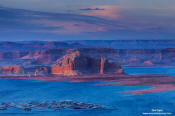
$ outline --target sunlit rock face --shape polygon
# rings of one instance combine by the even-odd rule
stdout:
[[[110,73],[117,73],[124,74],[124,72],[122,68],[114,63],[107,62],[109,61],[107,60],[102,58],[100,59],[93,58],[89,56],[81,54],[79,51],[76,51],[64,56],[60,59],[57,60],[57,63],[52,66],[52,74],[67,75],[72,75],[89,74],[96,74],[101,73],[99,74]]]
[[[150,66],[155,65],[151,62],[153,61],[148,60],[143,62],[145,63],[143,64]]]
[[[24,74],[24,67],[16,65],[12,65],[14,66],[8,66],[0,67],[0,74]]]

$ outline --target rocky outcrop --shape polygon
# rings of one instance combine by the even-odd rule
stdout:
[[[24,51],[29,50],[27,51],[32,50],[32,51],[35,50],[43,50],[52,49],[65,48],[63,49],[68,48],[66,49],[71,48],[76,48],[85,47],[85,45],[82,45],[78,43],[74,43],[70,42],[72,43],[64,42],[53,41],[43,42],[38,42],[34,41],[32,42],[23,42],[25,43],[21,42],[20,43],[18,42],[0,42],[0,51]]]
[[[148,60],[143,62],[145,63],[143,64],[151,66],[153,65],[152,61]]]
[[[25,60],[26,59],[31,59],[35,61],[40,64],[46,64],[44,63],[50,64],[48,63],[53,63],[59,58],[65,54],[66,50],[64,49],[54,49],[50,50],[44,50],[30,51],[28,54],[21,58],[21,59]]]
[[[39,67],[41,68],[36,68],[34,74],[36,76],[40,76],[49,75],[50,72],[48,68],[46,67]]]
[[[42,102],[34,101],[30,101],[26,103],[7,102],[3,102],[0,104],[2,104],[0,108],[0,111],[5,110],[13,110],[11,109],[15,108],[20,110],[29,111],[35,110],[34,111],[42,109],[46,111],[51,110],[55,110],[53,111],[64,109],[78,110],[79,109],[86,109],[90,110],[99,109],[105,110],[103,109],[107,109],[109,108],[103,105],[99,105],[88,103],[74,101],[70,100],[58,101],[52,100],[54,101],[46,101]]]
[[[111,63],[107,60],[102,58],[100,59],[96,59],[89,56],[84,55],[79,52],[80,51],[76,51],[72,53],[64,56],[56,61],[58,62],[52,66],[52,74],[67,75],[71,75],[88,74],[94,74],[115,73],[124,73],[124,72],[121,67],[121,66],[114,64],[116,63]]]
[[[19,59],[25,55],[26,53],[27,52],[14,51],[12,52],[1,52],[0,55],[0,60],[12,60]]]
[[[31,51],[25,56],[20,59],[32,59],[38,62],[39,63],[47,63],[52,61],[52,58],[49,52],[45,50],[42,50],[38,51]]]
[[[13,66],[5,66],[0,68],[0,74],[24,74],[24,68],[21,66],[15,65]]]

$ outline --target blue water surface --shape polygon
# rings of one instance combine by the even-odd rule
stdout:
[[[161,67],[163,68],[155,67],[148,67],[150,68],[142,67],[139,67],[135,68],[124,68],[125,72],[128,74],[134,75],[137,74],[167,74],[168,75],[175,76],[175,67],[163,67],[165,68]]]
[[[67,82],[36,82],[33,80],[28,80],[6,79],[0,79],[0,102],[25,102],[32,101],[61,100],[72,100],[96,104],[101,105],[105,105],[110,109],[104,110],[70,110],[48,111],[40,111],[42,112],[34,111],[29,112],[21,111],[16,109],[5,111],[0,111],[0,116],[142,116],[142,112],[151,112],[152,109],[161,109],[165,112],[170,112],[175,114],[175,91],[156,93],[147,94],[136,96],[127,96],[126,97],[127,93],[122,93],[122,91],[135,90],[144,89],[148,89],[152,87],[145,87],[111,86],[91,86],[97,84],[102,84],[103,82],[96,81],[90,82],[75,83]],[[174,74],[173,69],[167,69],[165,70],[161,68],[151,69],[141,69],[126,69],[126,72],[130,74],[158,73],[160,72],[163,73]]]

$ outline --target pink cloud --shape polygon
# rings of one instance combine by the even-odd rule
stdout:
[[[36,20],[32,22],[46,27],[54,27],[54,29],[52,30],[49,29],[49,30],[42,29],[44,30],[37,30],[40,32],[58,33],[59,34],[78,34],[86,32],[102,32],[106,31],[105,27],[104,26],[100,26],[95,24],[90,24],[85,22],[75,21],[65,21],[49,20],[44,20],[36,21]]]
[[[121,17],[120,10],[123,9],[119,6],[106,5],[102,5],[100,6],[94,6],[90,8],[95,9],[96,8],[101,9],[105,9],[103,10],[90,10],[84,11],[80,14],[91,16],[94,16],[103,18],[112,19],[117,19]]]
[[[157,21],[158,17],[159,16],[149,17],[153,15],[146,14],[148,15],[140,15],[132,13],[130,14],[127,13],[131,10],[126,8],[122,8],[118,6],[109,6],[106,5],[102,6],[95,6],[88,8],[93,10],[80,10],[82,11],[80,17],[81,20],[73,19],[69,19],[63,20],[64,18],[60,20],[58,19],[60,18],[52,19],[51,18],[39,20],[34,20],[33,19],[32,24],[40,25],[44,29],[33,30],[36,32],[44,32],[58,34],[78,34],[92,32],[114,32],[127,31],[146,32],[151,33],[155,32],[162,31],[163,28],[166,27],[164,20],[161,20]],[[91,19],[93,20],[86,20],[87,16],[98,17],[103,18],[102,21],[96,22],[98,21]],[[37,15],[34,17],[38,17]],[[97,10],[94,9],[99,9]],[[48,29],[46,28],[49,27]]]

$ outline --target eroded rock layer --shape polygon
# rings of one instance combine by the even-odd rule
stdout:
[[[100,74],[107,73],[124,73],[123,68],[122,70],[121,66],[114,64],[116,63],[111,63],[107,60],[102,58],[100,59],[93,58],[89,56],[81,54],[79,51],[76,51],[71,53],[67,55],[66,55],[56,61],[58,62],[52,66],[52,74],[69,75],[89,74],[93,74],[100,73]]]
[[[14,66],[8,66],[0,67],[0,74],[24,74],[24,67],[16,65],[12,65]]]

